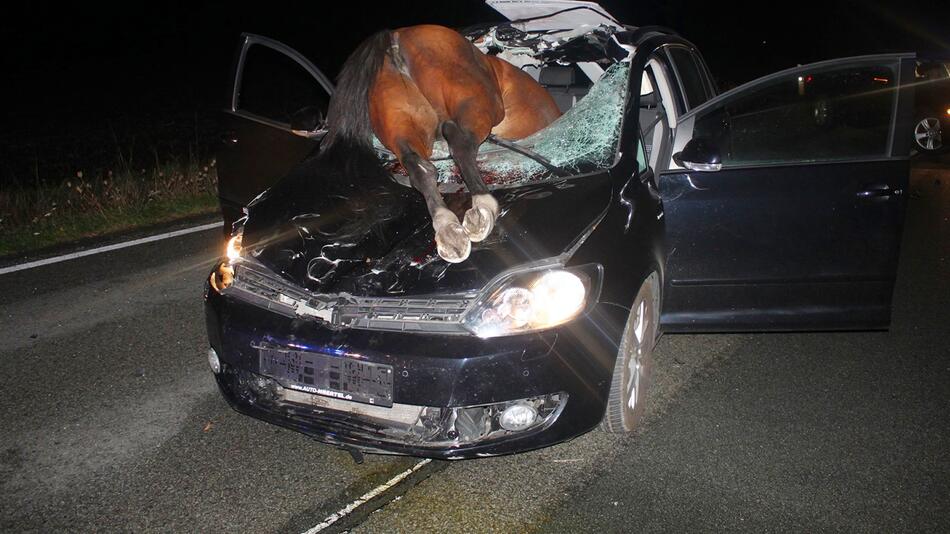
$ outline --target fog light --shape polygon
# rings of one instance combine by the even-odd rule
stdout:
[[[221,370],[221,365],[220,361],[216,352],[213,348],[209,348],[208,353],[208,361],[211,368],[214,374],[219,374]]]
[[[499,425],[504,429],[510,431],[520,431],[530,427],[535,423],[538,414],[535,408],[527,403],[520,402],[511,405],[504,409],[499,418]]]

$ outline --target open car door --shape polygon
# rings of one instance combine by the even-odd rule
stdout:
[[[683,115],[675,132],[672,161],[659,180],[666,221],[667,261],[662,322],[668,331],[804,330],[885,328],[888,324],[905,208],[909,169],[909,135],[913,105],[913,55],[881,55],[835,60],[794,68],[750,82],[715,98]]]
[[[322,128],[333,86],[326,76],[297,51],[275,40],[252,34],[243,34],[236,57],[229,97],[229,106],[224,110],[223,132],[217,156],[219,194],[226,233],[230,233],[231,223],[242,216],[243,206],[282,177],[314,150],[325,132]]]

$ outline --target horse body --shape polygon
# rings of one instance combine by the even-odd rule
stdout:
[[[324,146],[331,148],[342,139],[366,144],[371,132],[395,155],[409,174],[412,185],[423,194],[433,221],[439,255],[451,263],[468,258],[472,242],[484,239],[492,229],[498,213],[498,207],[479,174],[475,162],[477,148],[491,133],[509,139],[520,139],[544,127],[560,115],[554,99],[528,75],[503,60],[484,54],[456,31],[441,26],[423,25],[379,33],[361,44],[345,63],[328,114],[328,136]],[[462,223],[446,206],[436,183],[437,171],[429,160],[435,139],[444,138],[472,197],[472,208],[466,212]]]
[[[513,140],[522,139],[545,127],[559,117],[561,113],[556,103],[549,93],[529,75],[504,60],[491,56],[482,56],[491,64],[502,92],[502,99],[504,106],[504,119],[492,128],[491,133],[503,138]]]

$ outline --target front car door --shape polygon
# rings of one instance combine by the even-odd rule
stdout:
[[[333,87],[330,81],[300,53],[277,41],[253,34],[243,34],[236,58],[230,90],[228,107],[224,110],[223,133],[217,156],[219,195],[227,234],[232,223],[242,216],[242,207],[289,171],[316,147],[324,132],[313,128],[314,119],[320,115],[325,116]],[[302,122],[312,124],[302,130],[298,124]]]
[[[909,173],[909,140],[895,133],[908,131],[913,101],[912,82],[914,57],[907,55],[883,55],[830,61],[795,68],[756,80],[716,97],[679,118],[672,152],[677,153],[693,138],[702,138],[721,153],[721,169],[708,172],[686,169],[674,160],[658,179],[666,219],[667,257],[662,322],[667,331],[842,329],[882,328],[888,326]]]

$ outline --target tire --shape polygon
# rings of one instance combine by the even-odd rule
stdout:
[[[945,144],[942,139],[944,125],[939,117],[931,116],[925,116],[920,118],[915,122],[913,135],[914,139],[914,146],[917,151],[923,153],[936,153],[941,151],[945,148]]]
[[[601,426],[604,431],[612,433],[630,432],[638,426],[644,416],[645,404],[652,378],[653,352],[657,337],[657,330],[659,318],[659,285],[657,272],[653,272],[645,280],[641,286],[635,299],[623,332],[611,383],[605,414]]]

